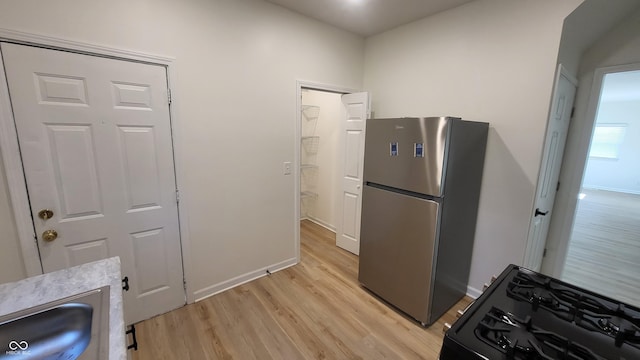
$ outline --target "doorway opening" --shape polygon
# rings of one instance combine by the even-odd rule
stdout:
[[[298,92],[297,107],[299,111],[296,124],[298,144],[296,148],[295,165],[295,225],[297,262],[300,262],[300,220],[319,225],[335,233],[336,245],[357,255],[359,251],[359,238],[361,207],[361,194],[364,148],[365,121],[370,115],[370,98],[368,93],[345,88],[317,84],[298,81]]]
[[[322,226],[336,233],[336,195],[339,188],[337,171],[339,162],[338,153],[342,111],[341,93],[332,92],[307,88],[303,88],[301,93],[300,140],[300,160],[299,164],[300,176],[300,221],[308,220]]]
[[[633,305],[640,306],[640,264],[637,260],[640,256],[640,165],[640,94],[640,70],[604,73],[585,169],[579,192],[577,205],[562,276],[563,280]]]

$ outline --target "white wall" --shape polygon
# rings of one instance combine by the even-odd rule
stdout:
[[[582,181],[592,129],[593,120],[587,117],[595,70],[599,68],[629,64],[640,63],[640,11],[635,11],[613,29],[608,32],[585,52],[581,62],[578,79],[580,84],[577,90],[575,104],[575,114],[570,125],[560,178],[561,185],[557,194],[553,212],[556,214],[552,220],[547,243],[549,261],[544,262],[543,271],[556,276],[560,276],[561,267],[564,262],[564,252],[570,236],[573,219],[577,203],[577,193]]]
[[[625,124],[625,136],[623,141],[620,145],[618,159],[608,159],[593,157],[589,157],[583,181],[583,187],[629,193],[640,194],[640,101],[608,101],[600,103],[596,120],[596,124]]]
[[[510,263],[521,264],[523,260],[553,83],[563,20],[582,1],[528,0],[479,0],[367,39],[365,51],[365,89],[372,92],[373,109],[378,117],[447,115],[460,116],[466,119],[491,123],[469,286],[477,289]]]
[[[318,165],[317,169],[304,170],[300,180],[311,190],[318,194],[317,198],[307,200],[309,218],[335,231],[335,204],[338,191],[338,143],[340,132],[340,123],[343,110],[341,99],[341,94],[313,90],[303,91],[303,104],[319,106],[320,110],[319,117],[315,123],[303,121],[302,128],[304,134],[319,136],[318,154],[306,154],[303,148],[301,152],[301,157],[304,161],[305,155],[309,155],[309,162]],[[308,133],[304,131],[308,128]]]
[[[298,116],[296,106],[296,80],[300,79],[350,88],[361,88],[364,43],[362,38],[301,16],[263,1],[241,0],[120,0],[106,1],[60,0],[54,1],[13,0],[3,1],[0,16],[1,27],[124,49],[176,57],[177,73],[174,83],[175,107],[179,122],[183,155],[181,159],[185,175],[182,191],[188,204],[188,230],[190,237],[193,278],[188,279],[197,296],[205,296],[225,285],[228,281],[271,265],[295,258],[294,176],[283,176],[283,161],[294,161],[295,131]],[[15,236],[3,236],[0,241],[14,251],[8,256],[19,256],[15,246]],[[0,227],[14,229],[13,220],[1,210]],[[15,274],[18,265],[0,263],[0,274],[10,267]],[[3,185],[0,193],[7,193]]]

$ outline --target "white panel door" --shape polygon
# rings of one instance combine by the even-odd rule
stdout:
[[[569,77],[560,65],[555,86],[550,116],[547,127],[542,162],[537,187],[536,197],[533,210],[524,262],[524,266],[535,271],[540,271],[544,253],[557,187],[572,110],[576,89],[576,82]]]
[[[366,120],[369,114],[369,95],[365,92],[360,93],[342,95],[342,100],[346,114],[343,124],[340,137],[341,155],[340,182],[339,197],[337,204],[336,245],[355,254],[359,254],[359,248],[361,213],[361,195],[362,191],[365,129]]]
[[[125,322],[133,323],[179,307],[185,303],[168,98],[165,67],[4,43],[0,46],[4,60],[40,254],[44,271],[49,272],[117,255],[122,261],[122,274],[129,278],[130,291],[124,293]],[[57,231],[57,239],[46,242],[44,234],[47,230]],[[52,218],[41,219],[38,212],[47,208],[53,212]]]

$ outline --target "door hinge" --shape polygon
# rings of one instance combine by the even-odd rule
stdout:
[[[172,98],[171,89],[169,88],[167,93],[168,99],[168,104],[171,105],[172,103]]]
[[[556,188],[556,192],[559,191],[560,186],[560,182],[558,180]]]
[[[571,120],[574,116],[575,111],[575,107],[572,107],[571,114],[570,113],[570,118]]]
[[[187,288],[187,284],[186,279],[183,279],[183,287],[186,293]]]
[[[543,251],[543,255],[542,256],[543,258],[546,257],[547,253],[547,249],[546,247]]]
[[[175,190],[176,196],[176,203],[179,204],[180,202],[180,194],[178,189]]]

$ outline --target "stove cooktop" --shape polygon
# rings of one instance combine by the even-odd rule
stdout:
[[[446,333],[440,355],[440,360],[495,359],[531,360],[542,359],[599,360],[623,360],[640,359],[640,309],[547,276],[510,264],[498,278],[453,325]]]

